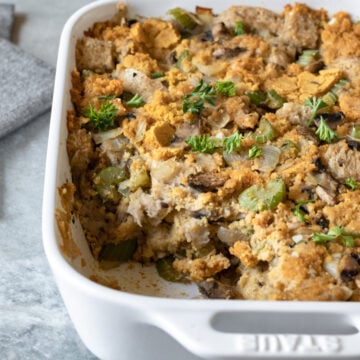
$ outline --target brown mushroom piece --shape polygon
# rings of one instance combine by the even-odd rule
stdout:
[[[360,152],[350,148],[345,140],[343,140],[336,143],[329,145],[322,156],[322,160],[329,172],[336,180],[343,181],[347,178],[352,178],[356,181],[360,181]]]
[[[320,119],[323,118],[325,122],[332,130],[336,130],[337,126],[342,125],[344,122],[344,113],[340,111],[341,112],[329,113],[324,113],[317,116],[314,120],[315,125],[318,127],[320,123]]]
[[[188,182],[189,186],[201,192],[216,192],[219,188],[223,186],[228,178],[228,177],[221,173],[209,172],[202,172],[204,173],[192,174],[188,176]]]
[[[198,284],[199,289],[202,294],[208,298],[213,299],[232,299],[236,297],[236,295],[233,286],[227,285],[213,279],[211,280],[203,281],[199,283]]]
[[[213,51],[212,55],[217,59],[224,58],[233,58],[247,51],[248,49],[244,47],[237,47],[231,48],[221,47]]]
[[[339,263],[339,272],[342,280],[346,282],[354,280],[354,279],[360,272],[360,259],[359,255],[355,253],[351,253],[346,255],[342,257]]]

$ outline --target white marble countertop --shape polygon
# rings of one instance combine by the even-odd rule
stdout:
[[[58,292],[44,254],[41,238],[41,212],[44,170],[50,114],[49,112],[0,140],[0,261],[1,265],[0,276],[0,359],[96,359],[82,343],[74,329]],[[59,39],[62,28],[67,18],[78,8],[89,2],[85,0],[4,0],[3,2],[15,4],[16,18],[12,40],[24,50],[40,58],[55,67]]]

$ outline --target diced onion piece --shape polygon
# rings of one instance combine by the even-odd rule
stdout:
[[[122,128],[120,127],[106,131],[95,133],[92,134],[92,136],[94,141],[97,145],[103,143],[104,141],[116,138],[122,135]]]
[[[301,234],[297,234],[293,236],[292,235],[292,240],[296,243],[298,243],[302,241],[303,239],[303,235]]]
[[[260,172],[261,171],[270,171],[274,169],[277,165],[279,161],[281,150],[278,148],[274,146],[270,145],[265,145],[261,147],[262,151],[262,157],[258,158],[257,160]]]

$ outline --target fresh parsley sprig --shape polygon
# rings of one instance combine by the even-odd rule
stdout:
[[[243,137],[239,132],[236,132],[234,133],[228,137],[224,138],[223,143],[224,151],[228,154],[229,154],[235,151],[241,144]]]
[[[191,146],[193,152],[211,153],[213,153],[217,149],[223,148],[224,151],[229,154],[235,151],[241,144],[242,138],[243,140],[243,135],[237,132],[227,137],[222,140],[212,137],[208,135],[197,135],[191,136],[185,140],[185,143]]]
[[[350,247],[354,246],[355,242],[355,239],[360,237],[360,235],[358,234],[353,234],[346,232],[342,226],[335,226],[335,227],[328,231],[328,233],[326,234],[316,232],[311,235],[313,241],[317,243],[324,243],[338,239],[341,239],[342,242],[345,247]]]
[[[306,106],[310,106],[312,109],[312,113],[310,117],[308,122],[308,126],[310,126],[313,122],[318,112],[322,109],[328,107],[328,104],[321,99],[320,99],[315,96],[313,96],[311,100],[308,96],[306,99],[304,105]]]
[[[195,152],[210,153],[210,154],[214,152],[216,148],[216,143],[215,145],[214,139],[211,138],[207,135],[193,135],[195,136],[191,136],[185,140],[185,143],[191,146],[193,152],[194,151]]]
[[[315,133],[319,138],[320,140],[325,142],[327,143],[331,143],[337,136],[336,132],[331,129],[326,123],[323,117],[321,115],[318,128]]]
[[[131,99],[126,102],[127,106],[132,107],[140,107],[144,105],[145,103],[142,98],[139,94],[135,94]]]
[[[216,91],[218,93],[227,96],[231,97],[236,95],[236,86],[234,82],[230,81],[217,81],[215,85]]]
[[[86,110],[85,115],[89,118],[90,122],[95,129],[101,130],[105,130],[110,127],[114,126],[114,120],[117,115],[118,110],[114,104],[108,101],[101,104],[100,109],[96,111],[94,105],[90,103],[90,109]]]
[[[245,31],[243,21],[239,20],[235,22],[234,31],[235,35],[241,35],[245,34]]]
[[[248,153],[248,157],[249,159],[253,159],[261,156],[262,154],[262,148],[259,146],[255,144],[249,149]]]
[[[307,223],[308,221],[307,216],[306,218],[307,213],[303,210],[302,206],[315,201],[313,200],[304,200],[302,201],[296,201],[296,203],[295,207],[291,209],[291,210],[296,217],[298,217],[299,220],[304,223]]]
[[[210,103],[212,105],[216,105],[216,96],[215,98],[216,90],[212,86],[206,83],[201,79],[199,83],[192,92],[193,93],[188,94],[183,97],[183,113],[189,112],[195,114],[200,114],[204,108],[205,102]]]
[[[345,181],[345,185],[349,188],[354,191],[355,190],[358,188],[358,185],[356,180],[352,178],[346,178]]]

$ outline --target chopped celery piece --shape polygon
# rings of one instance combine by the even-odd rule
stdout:
[[[176,8],[169,10],[169,14],[173,16],[173,17],[176,22],[183,30],[191,32],[202,26],[201,20],[197,18],[197,16],[179,7],[176,7]]]
[[[275,90],[271,89],[272,90],[268,90],[267,95],[266,105],[271,109],[278,109],[282,107],[285,101]]]
[[[123,262],[131,259],[137,248],[137,238],[132,238],[127,240],[126,240],[116,244],[114,243],[110,243],[103,245],[98,257],[99,261],[105,260],[106,261],[119,261]]]
[[[183,63],[185,60],[189,60],[189,50],[184,50],[180,55],[176,63],[176,67],[182,71],[184,71]]]
[[[338,100],[338,96],[339,90],[349,83],[349,81],[345,79],[341,79],[334,85],[332,89],[323,96],[322,99],[328,106],[334,106]]]
[[[174,259],[172,256],[168,256],[160,259],[156,261],[156,268],[159,275],[160,276],[164,279],[171,282],[180,282],[184,281],[184,275],[175,270],[172,265]]]
[[[330,107],[334,106],[336,103],[338,99],[337,95],[330,91],[329,92],[325,94],[322,98],[322,102],[323,101]]]
[[[319,50],[304,50],[297,60],[297,64],[304,66],[305,66],[309,65],[312,61],[317,60],[319,52],[317,51]]]
[[[360,125],[357,124],[352,127],[351,133],[351,137],[358,139],[360,139]]]
[[[286,187],[284,181],[280,178],[269,181],[265,186],[257,184],[250,187],[245,190],[240,194],[239,199],[240,206],[248,210],[257,212],[265,210],[271,210],[275,209],[280,202],[283,201],[286,195]]]
[[[118,167],[110,166],[100,171],[95,177],[93,181],[95,186],[95,189],[100,196],[103,200],[107,200],[118,201],[120,197],[120,195],[117,190],[117,186],[121,182],[126,178],[124,171]]]
[[[249,97],[250,101],[253,105],[260,106],[265,106],[271,109],[277,109],[281,108],[285,101],[275,90],[271,89],[266,92],[258,91],[258,90],[250,92],[246,92],[246,95]]]
[[[246,94],[249,98],[251,103],[258,106],[260,105],[264,105],[266,103],[267,95],[265,92],[259,91],[255,90],[257,91],[247,92],[246,93]]]
[[[256,143],[259,144],[263,144],[270,140],[271,140],[275,138],[275,132],[273,127],[269,121],[264,117],[263,116],[260,120],[259,125],[257,129],[253,135]]]

